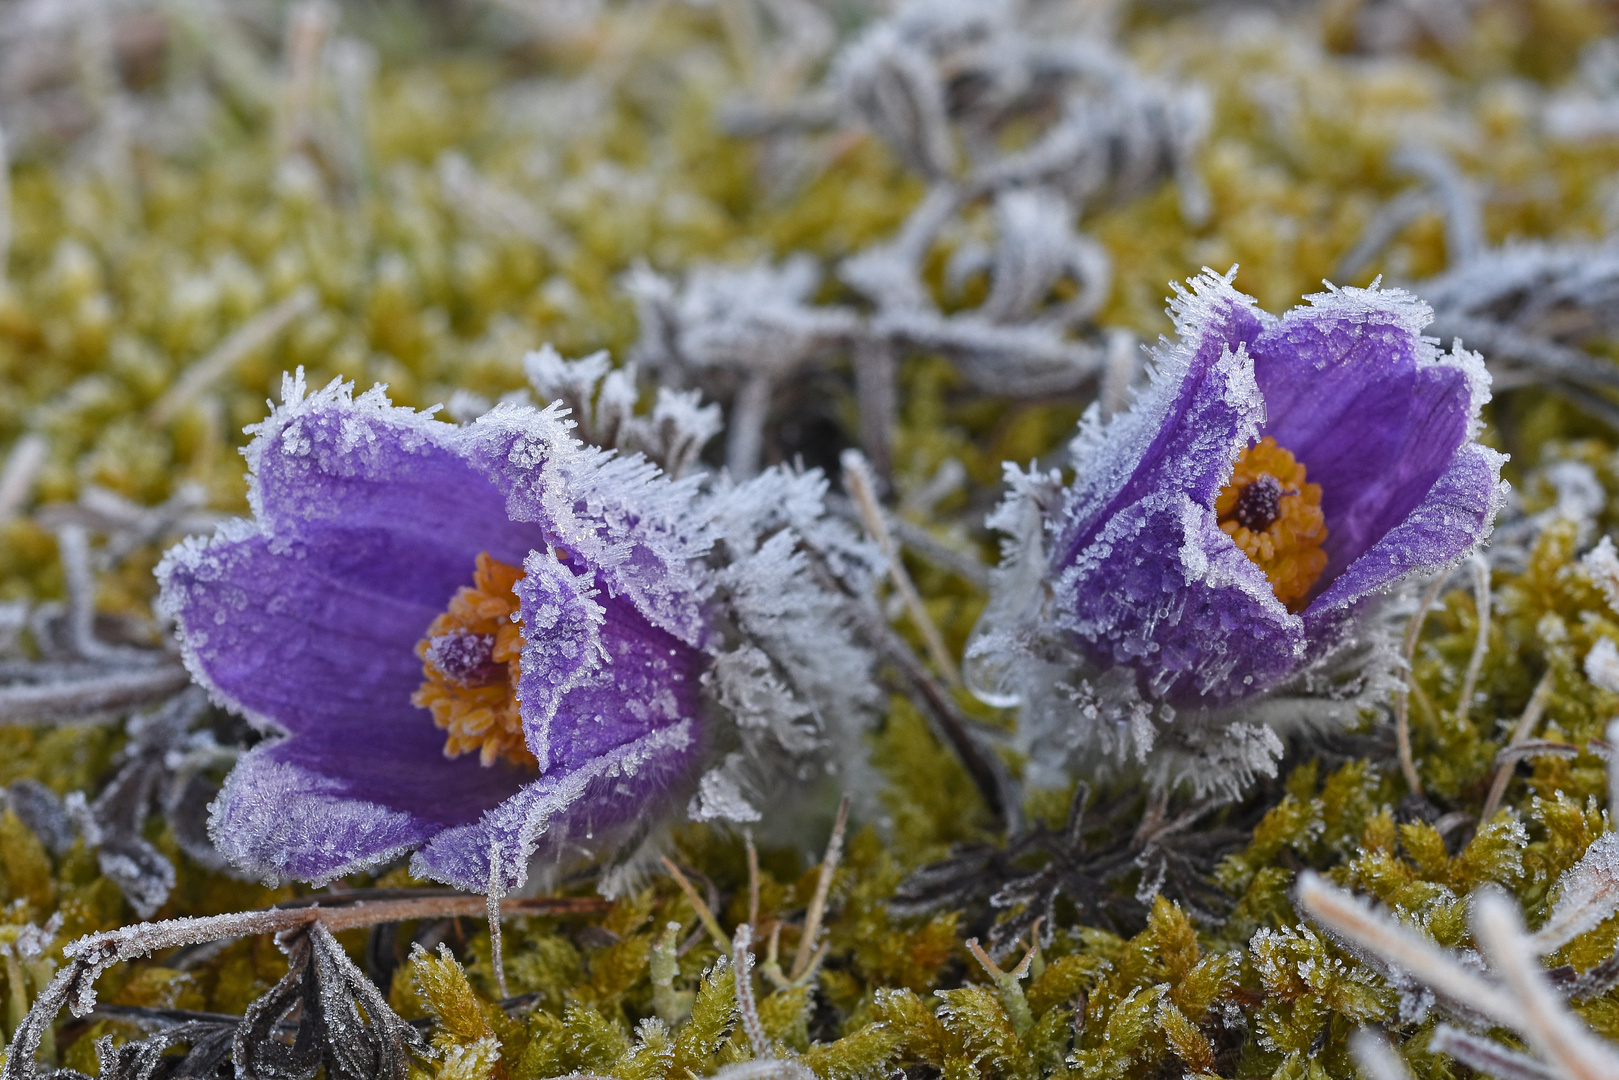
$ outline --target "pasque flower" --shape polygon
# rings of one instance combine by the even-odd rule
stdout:
[[[1159,350],[1151,382],[1130,410],[1108,421],[1089,413],[1071,449],[1076,478],[1008,469],[1012,492],[991,523],[1012,536],[986,613],[969,644],[967,670],[982,695],[1022,707],[1022,731],[1030,746],[1058,750],[1036,756],[1035,773],[1076,760],[1148,766],[1156,783],[1232,792],[1274,765],[1280,723],[1342,714],[1322,703],[1375,686],[1364,665],[1377,644],[1369,617],[1378,599],[1405,577],[1452,563],[1485,537],[1500,502],[1500,455],[1476,442],[1490,381],[1479,357],[1458,347],[1446,355],[1420,333],[1432,316],[1428,307],[1399,290],[1334,289],[1277,319],[1231,287],[1232,277],[1205,272],[1171,302],[1179,340]]]
[[[691,815],[747,819],[772,767],[797,779],[820,774],[832,728],[855,721],[873,697],[866,658],[798,580],[780,581],[821,512],[820,476],[771,471],[741,489],[699,479],[670,480],[645,460],[579,444],[564,411],[503,404],[464,428],[389,404],[380,387],[356,398],[344,383],[307,395],[300,372],[249,447],[252,517],[172,549],[159,568],[165,610],[175,619],[194,678],[270,736],[241,759],[213,809],[212,836],[226,858],[261,877],[322,881],[415,851],[414,872],[473,890],[517,887],[535,858],[589,855],[644,829],[692,792]],[[845,664],[844,678],[829,692],[808,658],[821,653]],[[832,532],[819,539],[843,545],[842,566],[860,565],[859,542]]]

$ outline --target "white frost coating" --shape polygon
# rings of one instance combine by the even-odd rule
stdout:
[[[1237,267],[1232,267],[1224,276],[1207,271],[1192,280],[1190,291],[1176,283],[1169,311],[1174,320],[1177,341],[1163,340],[1152,352],[1146,382],[1130,409],[1104,422],[1098,408],[1088,410],[1068,451],[1077,474],[1054,521],[1088,521],[1094,518],[1139,469],[1150,446],[1169,423],[1194,357],[1204,342],[1204,326],[1234,307],[1250,312],[1266,328],[1276,322],[1275,317],[1257,307],[1257,301],[1232,287]],[[1263,401],[1253,380],[1252,362],[1244,349],[1223,354],[1215,370],[1235,385],[1227,390],[1227,400],[1235,406],[1247,405],[1251,410],[1247,418],[1255,434],[1264,419]],[[1226,453],[1232,465],[1248,439],[1242,440]],[[1209,454],[1227,451],[1211,444]]]
[[[740,824],[762,820],[762,814],[744,795],[739,777],[745,769],[743,754],[732,752],[722,765],[706,772],[701,779],[697,793],[688,804],[687,815],[694,821],[723,821]]]
[[[510,889],[520,889],[527,880],[530,860],[539,847],[553,819],[575,807],[594,782],[634,776],[653,759],[687,750],[695,739],[691,719],[653,731],[548,782],[540,780],[484,814],[478,823],[453,829],[442,833],[412,857],[412,873],[420,877],[443,879],[427,858],[440,842],[495,836],[489,850],[490,878],[507,882]],[[466,882],[460,887],[474,889],[483,887],[486,882]],[[502,845],[498,837],[510,833],[515,839]]]
[[[520,687],[524,735],[529,749],[544,769],[550,761],[550,728],[566,693],[591,681],[598,671],[612,660],[602,644],[600,630],[605,621],[605,611],[595,600],[594,573],[575,574],[561,565],[552,552],[533,550],[524,561],[525,577],[513,588],[521,602],[524,621],[520,666],[523,680]],[[543,673],[545,684],[537,701],[532,681]]]
[[[245,429],[255,437],[242,452],[246,460],[250,517],[229,519],[218,524],[212,537],[189,536],[166,551],[153,573],[161,590],[156,606],[159,616],[175,626],[183,661],[194,681],[205,689],[215,704],[245,717],[260,731],[283,732],[279,720],[246,707],[214,682],[201,663],[196,649],[207,641],[205,627],[180,627],[177,616],[189,597],[173,576],[180,569],[201,583],[222,577],[229,565],[220,555],[236,544],[264,536],[277,551],[274,516],[265,514],[259,480],[260,467],[268,448],[280,442],[282,455],[304,458],[314,452],[310,439],[301,432],[300,423],[309,415],[341,409],[349,414],[344,426],[346,448],[319,461],[321,467],[339,475],[352,475],[358,467],[347,455],[363,451],[370,442],[368,423],[378,423],[410,435],[403,448],[448,447],[455,428],[432,417],[437,407],[421,412],[391,405],[381,384],[355,398],[353,384],[336,377],[320,391],[309,393],[301,365],[294,374],[283,374],[281,406],[273,403],[266,419]],[[305,497],[276,510],[283,514],[296,513],[307,520],[341,517],[345,509],[341,501]]]
[[[1588,652],[1584,662],[1584,671],[1587,678],[1592,684],[1603,690],[1613,693],[1619,693],[1619,649],[1611,638],[1605,636],[1598,639]]]
[[[305,880],[318,887],[343,876],[395,860],[415,846],[415,842],[377,843],[377,838],[402,831],[418,832],[420,824],[409,814],[352,797],[335,780],[290,763],[272,760],[265,749],[256,749],[243,758],[227,778],[211,809],[208,832],[217,849],[239,868],[253,874],[271,888],[288,879]],[[293,871],[288,862],[288,850],[308,851],[350,852],[348,860],[314,880]],[[251,831],[252,848],[242,846],[242,818],[252,818],[259,826]],[[222,824],[219,809],[230,805],[235,820]]]
[[[1581,559],[1581,565],[1593,582],[1602,593],[1611,610],[1619,613],[1619,555],[1611,538],[1604,536],[1597,545]]]
[[[1532,938],[1537,948],[1543,954],[1552,952],[1580,935],[1596,928],[1619,910],[1619,833],[1604,832],[1594,841],[1576,865],[1568,870],[1558,882],[1558,897],[1544,925]],[[1614,650],[1613,643],[1604,637],[1610,655]]]
[[[651,622],[691,645],[700,645],[704,625],[700,606],[710,586],[696,563],[709,550],[713,534],[697,510],[699,489],[696,479],[669,480],[648,460],[582,445],[568,430],[573,426],[556,403],[542,410],[502,403],[457,434],[475,461],[494,454],[496,470],[509,481],[508,513],[516,519],[536,521],[560,545],[578,553],[587,564],[595,568],[608,595],[628,595]]]
[[[721,706],[736,717],[745,760],[734,773],[746,794],[768,797],[785,780],[809,781],[835,771],[840,786],[862,802],[862,809],[874,809],[880,781],[867,760],[863,739],[881,704],[871,652],[855,640],[849,604],[824,577],[829,572],[859,596],[868,595],[884,563],[875,546],[824,509],[826,481],[818,472],[802,473],[775,467],[738,486],[716,477],[711,507],[723,564],[714,575],[725,613],[734,623],[738,647],[718,658],[708,683]]]

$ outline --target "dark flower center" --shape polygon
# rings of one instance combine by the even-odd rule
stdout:
[[[460,588],[445,612],[436,617],[416,649],[423,662],[424,680],[411,702],[432,712],[434,724],[447,732],[445,751],[447,758],[477,751],[482,765],[489,766],[501,758],[517,766],[535,767],[539,764],[526,746],[516,688],[521,673],[522,623],[512,621],[521,608],[513,587],[525,576],[521,567],[508,565],[483,552],[477,557],[472,585]]]
[[[1244,488],[1239,495],[1232,516],[1241,526],[1256,532],[1267,530],[1280,514],[1282,491],[1282,484],[1274,475],[1262,474]]]
[[[1294,612],[1301,610],[1329,561],[1321,546],[1328,535],[1321,507],[1321,486],[1306,482],[1306,467],[1268,435],[1237,457],[1230,482],[1220,491],[1214,507],[1221,530],[1266,574],[1278,599]]]
[[[430,638],[423,659],[437,666],[448,681],[467,687],[486,685],[506,676],[506,665],[493,660],[495,635],[456,631],[441,636]]]

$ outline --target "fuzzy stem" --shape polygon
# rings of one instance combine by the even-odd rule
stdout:
[[[1619,1070],[1614,1053],[1593,1038],[1589,1031],[1564,1007],[1547,980],[1525,934],[1515,902],[1492,890],[1475,899],[1472,920],[1479,944],[1517,1001],[1516,1018],[1511,1024],[1542,1057],[1556,1066],[1559,1073],[1573,1080],[1610,1080]]]
[[[502,932],[500,923],[501,915],[502,897],[492,889],[485,897],[491,947],[491,965],[498,997],[503,1000],[510,997],[504,969]]]
[[[1465,675],[1456,708],[1458,723],[1466,723],[1471,707],[1472,700],[1483,665],[1488,653],[1492,611],[1489,565],[1481,554],[1475,553],[1470,561],[1474,577],[1476,615],[1478,627],[1474,648]]]
[[[760,876],[757,851],[754,842],[751,829],[744,828],[743,832],[749,875],[749,894],[748,923],[750,927],[758,926],[760,899]]]
[[[176,417],[196,396],[250,355],[268,344],[297,319],[311,312],[318,306],[319,295],[311,286],[304,286],[270,307],[260,311],[226,337],[211,351],[187,368],[147,413],[147,422],[155,427],[163,427]]]
[[[735,396],[729,418],[730,432],[727,447],[727,466],[733,479],[739,481],[753,477],[759,471],[763,448],[763,431],[774,387],[772,377],[767,372],[759,371],[749,375]]]
[[[815,892],[807,912],[804,928],[790,973],[792,979],[797,980],[809,967],[817,941],[833,877],[841,857],[843,838],[850,806],[849,796],[843,796],[818,878]]]
[[[894,540],[875,492],[875,482],[866,460],[858,452],[850,450],[842,455],[844,478],[866,529],[878,545],[887,563],[888,575],[922,638],[935,667],[954,691],[964,687],[959,669],[938,628],[928,613],[921,597],[904,566],[899,549]]]
[[[1362,1028],[1350,1037],[1350,1047],[1351,1055],[1367,1080],[1411,1080],[1410,1072],[1385,1035],[1368,1028]]]
[[[46,720],[73,719],[147,703],[170,696],[189,684],[190,676],[180,664],[165,664],[160,666],[96,675],[53,683],[0,686],[0,722],[22,722],[35,723]]]
[[[1435,1027],[1427,1045],[1429,1053],[1442,1053],[1478,1072],[1505,1080],[1559,1080],[1559,1074],[1537,1060],[1486,1038],[1459,1029],[1447,1024],[1441,1023]]]
[[[27,502],[39,472],[47,460],[48,444],[43,436],[30,432],[18,439],[7,456],[3,470],[0,474],[0,526],[4,525],[20,512]]]
[[[762,1025],[752,987],[753,958],[750,949],[752,941],[752,928],[746,923],[736,928],[734,935],[733,967],[736,1000],[741,1023],[745,1031],[756,1059],[769,1059],[775,1056]]]
[[[1431,583],[1422,596],[1417,610],[1410,619],[1403,644],[1402,653],[1405,669],[1405,685],[1395,694],[1394,707],[1397,744],[1401,769],[1412,793],[1423,796],[1423,788],[1414,763],[1409,729],[1409,687],[1413,677],[1412,662],[1417,642],[1426,616],[1448,575],[1443,573]]]
[[[1543,715],[1551,692],[1553,672],[1549,669],[1541,678],[1516,726],[1508,743],[1508,748],[1524,742],[1530,738]],[[1480,815],[1479,823],[1481,827],[1495,814],[1510,782],[1516,762],[1508,761],[1498,769]]]
[[[699,919],[721,953],[731,952],[731,942],[729,937],[723,930],[707,904],[698,894],[688,879],[668,857],[664,856],[661,861],[691,903]]]

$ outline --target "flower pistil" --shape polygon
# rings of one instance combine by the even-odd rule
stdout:
[[[1329,561],[1322,546],[1328,535],[1321,506],[1321,485],[1306,482],[1306,467],[1268,435],[1244,451],[1235,464],[1231,480],[1220,492],[1214,504],[1220,527],[1252,561],[1263,569],[1278,599],[1294,613],[1302,610],[1311,590]]]
[[[489,766],[501,757],[518,766],[537,767],[539,763],[526,746],[516,690],[520,673],[522,623],[513,619],[520,606],[513,588],[525,575],[521,568],[501,562],[485,552],[477,555],[473,586],[461,586],[445,611],[436,617],[416,649],[423,662],[424,681],[412,697],[412,704],[431,710],[435,725],[448,732],[443,753],[450,758],[477,751],[482,765]]]

